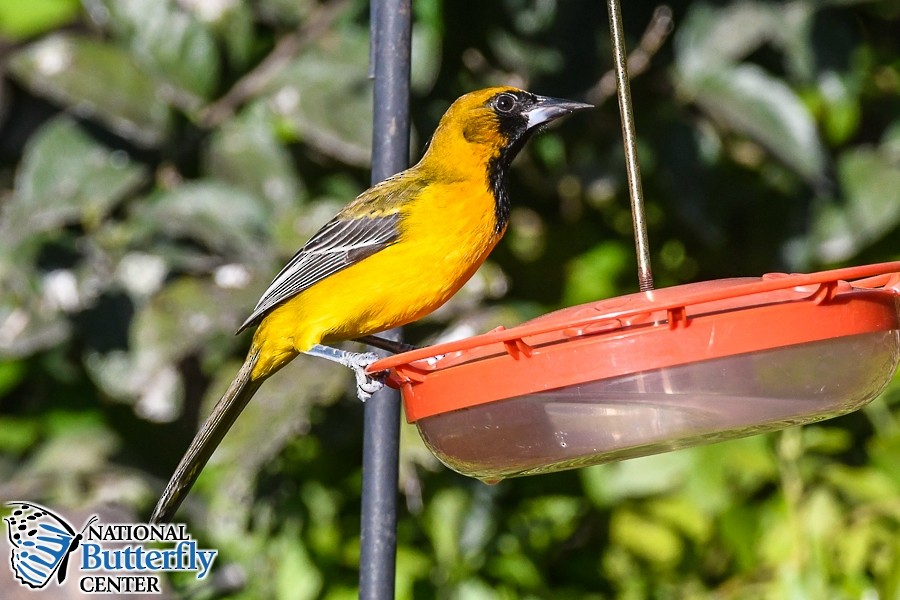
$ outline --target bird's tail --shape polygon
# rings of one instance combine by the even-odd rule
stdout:
[[[259,351],[255,346],[250,351],[238,374],[194,438],[167,485],[154,510],[150,519],[151,523],[170,522],[176,511],[190,490],[205,465],[227,432],[265,379],[265,377],[253,379],[251,374],[259,358]]]

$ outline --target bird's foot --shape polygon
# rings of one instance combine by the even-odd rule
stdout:
[[[365,371],[370,365],[379,360],[379,356],[372,352],[362,353],[356,353],[317,344],[306,351],[307,354],[331,360],[351,369],[355,375],[357,387],[357,395],[363,403],[384,386],[383,378],[376,375],[371,375]]]
[[[384,387],[384,382],[377,375],[373,376],[367,373],[366,370],[370,365],[379,360],[379,356],[371,352],[365,353],[350,353],[347,358],[347,366],[353,370],[356,378],[357,391],[357,395],[361,402],[365,402]]]

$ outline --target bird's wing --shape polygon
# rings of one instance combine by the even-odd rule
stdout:
[[[252,313],[242,325],[239,332],[259,321],[263,315],[280,303],[307,289],[327,277],[360,261],[394,243],[399,235],[400,212],[391,212],[377,216],[365,216],[347,219],[345,210],[318,231],[294,256],[278,274],[260,299]]]

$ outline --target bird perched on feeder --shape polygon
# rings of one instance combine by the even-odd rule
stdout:
[[[416,165],[370,188],[341,210],[302,247],[275,278],[239,331],[258,324],[246,360],[233,382],[193,440],[164,491],[151,518],[152,522],[169,521],[222,438],[262,382],[302,352],[340,362],[356,372],[358,394],[363,401],[382,385],[367,374],[365,368],[377,358],[373,353],[357,354],[321,345],[358,338],[407,324],[437,309],[454,295],[475,272],[506,231],[510,208],[506,177],[511,162],[531,134],[550,121],[591,105],[540,96],[512,87],[495,87],[469,93],[456,100],[443,116],[422,159]]]

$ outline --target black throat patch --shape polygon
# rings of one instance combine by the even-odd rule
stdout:
[[[487,167],[487,173],[488,183],[495,201],[495,230],[497,234],[502,234],[508,223],[510,212],[510,200],[508,190],[508,173],[511,163],[525,144],[532,132],[526,129],[524,118],[521,123],[514,125],[515,129],[505,130],[501,128],[509,141],[507,145],[503,147],[497,155],[489,160]]]
[[[498,236],[504,232],[509,220],[510,212],[510,200],[507,187],[508,171],[512,161],[522,148],[529,137],[527,110],[531,109],[537,101],[534,95],[520,91],[506,91],[495,96],[488,104],[494,108],[495,129],[502,137],[503,141],[497,149],[497,154],[489,160],[487,167],[487,178],[495,203],[495,232]],[[508,104],[503,107],[499,106],[502,99]]]
[[[508,166],[501,155],[491,159],[488,164],[487,176],[489,185],[495,202],[494,210],[495,214],[495,234],[500,235],[503,233],[508,223],[510,214],[510,201],[507,186],[507,172]]]

